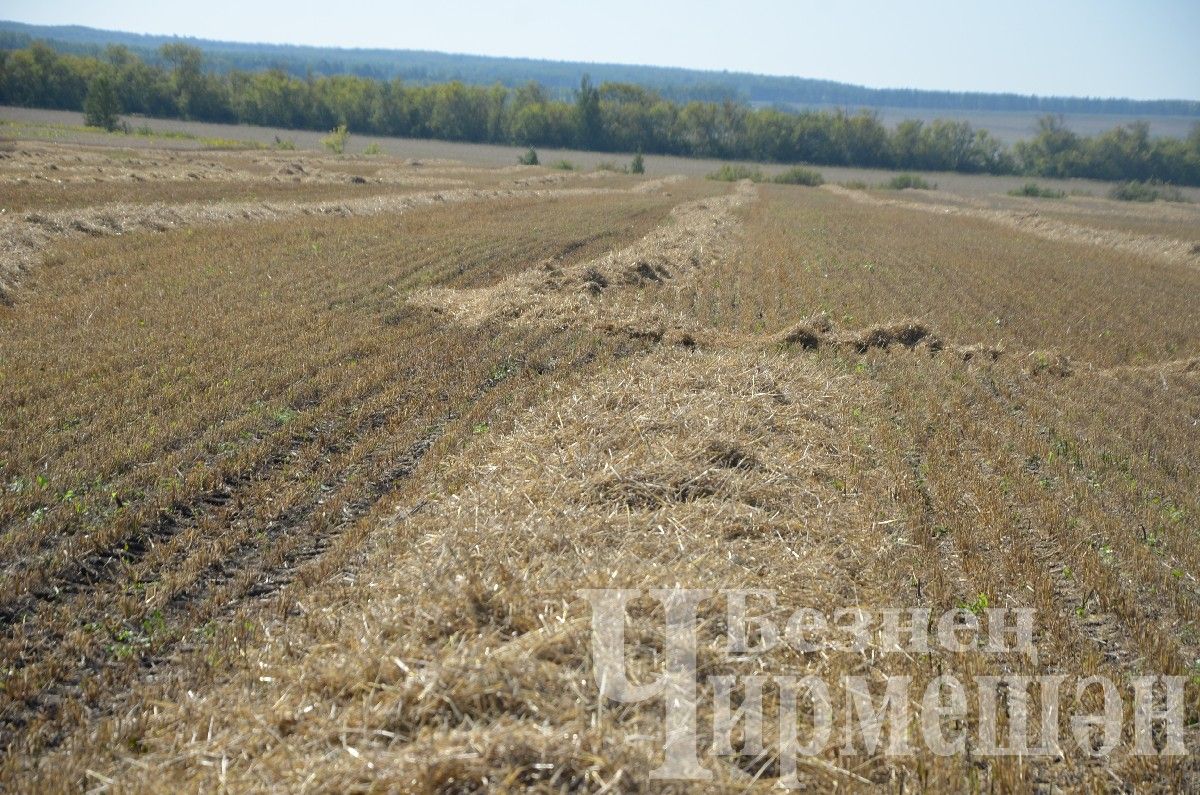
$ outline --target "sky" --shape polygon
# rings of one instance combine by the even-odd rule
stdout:
[[[884,2],[876,0],[741,0],[737,2],[626,0],[583,2],[536,0],[349,2],[294,0],[288,3],[217,0],[181,3],[170,0],[0,0],[0,18],[40,24],[77,24],[116,30],[238,41],[425,50],[580,61],[659,65],[821,78],[869,86],[1032,94],[1200,100],[1200,0],[988,0]]]

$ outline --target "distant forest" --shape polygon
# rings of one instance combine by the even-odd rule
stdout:
[[[1153,101],[903,89],[875,89],[826,80],[634,65],[596,64],[453,54],[414,50],[360,49],[241,43],[108,31],[79,26],[42,26],[0,20],[0,49],[23,49],[40,39],[59,52],[99,57],[110,43],[123,46],[150,65],[164,65],[159,49],[165,44],[187,44],[203,51],[207,67],[217,72],[279,70],[295,77],[348,75],[421,84],[459,81],[471,85],[502,85],[514,89],[531,81],[539,83],[554,99],[571,98],[582,74],[589,73],[596,82],[630,83],[647,88],[667,99],[684,102],[694,100],[802,107],[837,106],[848,108],[916,108],[941,110],[1026,112],[1046,114],[1097,113],[1139,116],[1171,115],[1200,116],[1200,102],[1168,99]]]
[[[585,75],[567,97],[557,97],[540,84],[473,86],[459,81],[425,84],[350,75],[296,77],[281,69],[216,71],[207,67],[205,54],[198,48],[176,42],[160,45],[151,64],[123,45],[110,45],[97,55],[65,54],[37,41],[24,49],[0,50],[0,104],[75,110],[85,109],[89,119],[112,127],[119,113],[306,129],[326,129],[345,124],[354,132],[524,146],[549,146],[795,163],[1130,180],[1200,185],[1200,123],[1187,139],[1151,138],[1147,124],[1138,121],[1097,136],[1079,136],[1051,114],[1041,118],[1035,137],[1008,148],[986,131],[957,121],[904,121],[889,131],[874,113],[834,111],[789,112],[732,101],[673,100],[649,88],[629,83],[606,82],[596,85]]]

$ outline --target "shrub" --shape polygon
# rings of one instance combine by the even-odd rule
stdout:
[[[383,151],[380,145],[376,142],[372,142],[365,147],[364,154],[370,156],[382,155]]]
[[[712,180],[732,182],[748,179],[755,182],[760,182],[765,178],[759,169],[741,165],[728,164],[724,164],[716,171],[709,174],[707,178]]]
[[[772,177],[771,181],[777,183],[782,184],[812,186],[813,187],[822,185],[824,180],[821,174],[814,170],[798,166],[796,166]]]
[[[1158,181],[1151,180],[1142,182],[1130,181],[1114,186],[1109,193],[1110,198],[1123,201],[1152,202],[1158,200],[1178,202],[1185,202],[1189,201],[1178,188]]]
[[[861,180],[851,180],[840,183],[842,187],[853,190],[865,190],[869,187],[867,183]]]
[[[564,159],[557,161],[551,165],[551,168],[568,171],[571,171],[575,169],[574,164]]]
[[[1034,182],[1027,182],[1020,188],[1011,190],[1007,193],[1012,196],[1018,196],[1039,198],[1060,199],[1067,195],[1064,191],[1040,186]]]
[[[936,188],[936,183],[932,185],[916,174],[903,173],[895,176],[881,186],[885,188],[896,190],[913,189],[928,190]]]
[[[632,174],[645,174],[644,158],[640,151],[635,154],[629,169]]]
[[[273,147],[278,150],[288,151],[295,150],[296,147],[294,142],[291,138],[286,139],[282,139],[278,136],[275,136]]]
[[[322,144],[331,152],[339,155],[344,153],[349,134],[347,125],[341,123],[327,136],[322,139]]]
[[[119,100],[112,80],[107,73],[100,73],[90,82],[84,102],[85,123],[89,126],[102,128],[107,131],[112,132],[118,128],[118,115],[120,111]]]
[[[533,166],[539,165],[539,159],[537,153],[533,147],[530,147],[524,154],[518,157],[518,163],[522,165]]]
[[[596,168],[599,171],[603,171],[621,173],[627,173],[627,169],[619,167],[611,161],[601,161]]]

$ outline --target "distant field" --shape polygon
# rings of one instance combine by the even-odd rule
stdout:
[[[77,113],[0,106],[0,136],[14,136],[126,147],[164,147],[188,149],[203,148],[205,139],[271,147],[276,139],[289,140],[301,149],[320,151],[325,133],[238,125],[225,125],[158,119],[148,120],[130,119],[134,128],[145,122],[157,133],[188,135],[192,138],[179,139],[131,136],[116,136],[74,130],[67,132],[46,125],[79,126],[83,117]],[[351,134],[348,152],[360,153],[373,143],[392,157],[424,159],[452,159],[476,166],[501,167],[515,164],[521,151],[513,147],[415,139],[401,139]],[[1001,176],[939,173],[933,178],[939,186],[958,193],[975,196],[1007,192],[1024,184],[1028,178]],[[723,161],[646,154],[645,161],[649,175],[678,174],[701,177],[715,171]],[[604,153],[546,148],[539,150],[543,163],[564,159],[584,169],[592,169],[607,161],[623,167],[633,153]],[[894,173],[882,170],[821,166],[820,170],[828,181],[865,181],[873,184],[888,180]],[[1082,191],[1102,195],[1111,187],[1107,183],[1080,179],[1063,180],[1039,179],[1039,183],[1066,191]],[[1200,201],[1200,188],[1184,188],[1185,194]],[[767,165],[761,168],[768,174],[781,172],[785,166]]]
[[[194,136],[112,136],[62,127],[76,115],[2,109],[0,190],[0,789],[18,791],[655,791],[651,773],[662,761],[664,695],[623,705],[600,694],[587,588],[769,589],[779,602],[758,612],[783,628],[791,609],[911,608],[985,618],[996,607],[1036,610],[1036,655],[975,645],[900,653],[877,625],[858,648],[729,654],[729,615],[714,600],[698,608],[699,758],[715,791],[774,793],[783,779],[780,679],[764,690],[765,747],[714,753],[715,676],[908,678],[921,692],[940,677],[1065,676],[1054,752],[1014,755],[936,753],[920,744],[907,756],[832,741],[801,760],[796,782],[811,791],[1198,791],[1200,724],[1200,204],[1113,202],[1102,183],[1061,183],[1088,194],[1041,200],[1006,195],[1021,179],[927,174],[937,190],[883,190],[886,173],[825,168],[822,188],[702,180],[718,163],[649,156],[644,178],[593,169],[607,155],[544,151],[581,169],[518,166],[511,148],[353,137],[347,156],[318,152],[318,134],[151,121],[154,130]],[[1136,755],[1131,717],[1111,754],[1092,757],[1073,740],[1071,716],[1099,708],[1074,682],[1102,675],[1128,696],[1136,676],[1180,676],[1183,756]],[[664,610],[639,597],[622,623],[630,676],[648,682],[665,663]],[[935,724],[974,738],[986,710],[973,693],[961,716]],[[910,718],[944,717],[917,698]],[[270,150],[275,135],[295,139],[296,151]],[[1004,726],[1021,709],[1005,689]]]

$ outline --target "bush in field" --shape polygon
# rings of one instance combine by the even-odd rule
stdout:
[[[1141,182],[1131,181],[1114,186],[1109,193],[1110,198],[1122,201],[1151,202],[1158,200],[1178,202],[1185,202],[1189,201],[1176,187],[1152,180]]]
[[[110,132],[115,131],[118,125],[118,117],[120,110],[119,101],[113,81],[107,73],[100,73],[90,82],[84,103],[85,123],[89,126],[102,128]]]
[[[640,151],[635,154],[629,169],[631,174],[645,174],[644,158]]]
[[[536,150],[531,146],[525,153],[518,157],[518,161],[520,165],[534,166],[539,165],[539,159]]]
[[[918,175],[904,173],[895,176],[890,180],[882,185],[882,187],[895,190],[912,189],[928,190],[936,188],[936,183],[931,185]]]
[[[274,141],[273,148],[283,151],[291,151],[296,149],[296,146],[292,138],[282,139],[278,136],[275,136]]]
[[[755,182],[759,182],[763,181],[764,177],[760,169],[742,165],[724,164],[716,171],[709,174],[707,178],[712,180],[732,182],[748,179]]]
[[[1012,196],[1041,198],[1058,199],[1064,198],[1066,195],[1065,191],[1043,187],[1034,182],[1027,182],[1020,188],[1011,190],[1007,193]]]
[[[325,137],[322,140],[322,144],[331,152],[339,155],[344,153],[349,134],[348,127],[344,124],[340,124]]]
[[[851,180],[840,183],[841,187],[853,190],[866,190],[869,186],[865,181],[859,180]]]
[[[551,168],[568,171],[575,170],[575,165],[569,161],[563,159],[557,161],[551,165]]]
[[[824,180],[821,174],[814,170],[798,166],[796,166],[772,177],[771,181],[780,184],[811,186],[813,187],[822,185]]]
[[[383,148],[376,142],[372,142],[365,147],[364,154],[370,156],[383,155]]]

